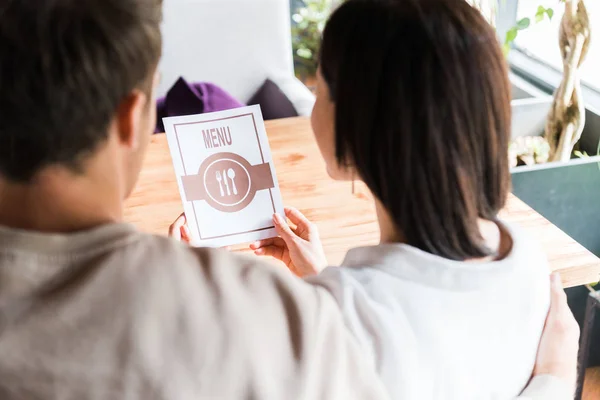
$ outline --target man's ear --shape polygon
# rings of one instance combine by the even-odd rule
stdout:
[[[121,103],[118,108],[116,119],[118,133],[121,144],[131,148],[135,149],[139,146],[140,140],[139,136],[141,133],[140,125],[142,124],[145,113],[144,112],[147,106],[148,96],[138,89],[134,89]]]

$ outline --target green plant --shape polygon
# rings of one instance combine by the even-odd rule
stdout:
[[[292,17],[294,24],[292,28],[292,39],[295,64],[297,75],[303,79],[315,75],[318,64],[318,56],[321,37],[326,21],[334,5],[344,0],[302,0],[303,5],[296,9]],[[554,15],[554,9],[545,7],[540,5],[532,18],[522,18],[506,33],[503,45],[505,54],[508,53],[519,32],[529,28],[533,19],[537,23],[542,22],[545,18],[552,19]],[[466,0],[478,9],[492,22],[495,18],[497,9],[504,0]],[[564,2],[564,0],[557,0],[557,2]]]
[[[540,136],[527,136],[523,137],[519,137],[512,141],[509,146],[509,158],[511,167],[515,167],[521,165],[532,165],[547,162],[549,155],[550,148],[546,140]]]
[[[504,52],[506,56],[509,52],[511,47],[518,35],[519,31],[523,31],[531,26],[531,18],[528,17],[518,20],[514,26],[506,32],[505,38],[503,46]],[[538,8],[534,18],[536,23],[543,22],[547,15],[549,20],[553,20],[554,12],[553,8],[547,8],[540,5]]]
[[[541,5],[537,9],[535,16],[532,18],[527,17],[519,20],[506,32],[503,45],[503,49],[506,56],[508,54],[513,43],[517,37],[519,32],[524,30],[530,27],[532,23],[532,19],[534,19],[536,23],[542,22],[547,16],[550,21],[554,15],[554,9],[545,7]],[[465,0],[480,11],[493,26],[494,24],[498,8],[506,2],[506,0]],[[558,2],[564,2],[564,0],[555,0]]]
[[[589,158],[589,156],[586,151],[581,152],[580,150],[575,150],[573,153],[574,156],[578,158]]]
[[[292,28],[292,38],[294,57],[294,61],[297,75],[303,78],[314,76],[317,70],[318,62],[319,47],[322,33],[327,19],[333,7],[334,0],[303,0],[303,6],[298,8],[292,17],[295,24]]]

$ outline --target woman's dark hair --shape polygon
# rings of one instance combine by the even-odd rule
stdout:
[[[511,121],[510,88],[505,60],[494,31],[479,12],[462,0],[347,0],[331,17],[324,32],[321,51],[321,71],[336,107],[335,123],[336,153],[339,165],[351,164],[373,193],[381,202],[408,243],[429,253],[456,260],[487,256],[492,253],[485,245],[478,226],[478,218],[494,220],[505,203],[510,184],[508,157]]]

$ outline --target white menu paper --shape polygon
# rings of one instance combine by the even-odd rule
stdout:
[[[192,237],[192,246],[220,247],[273,237],[277,235],[272,220],[273,213],[283,215],[283,206],[261,111],[258,105],[219,112],[167,118],[163,120],[181,197]]]

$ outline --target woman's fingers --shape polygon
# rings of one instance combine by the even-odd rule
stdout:
[[[556,302],[552,302],[552,306],[554,306],[562,304],[562,300],[566,300],[566,294],[564,291],[560,275],[557,271],[551,274],[551,286],[552,300],[557,300]]]
[[[533,375],[552,375],[565,381],[574,390],[576,384],[578,347],[579,339],[579,326],[569,308],[559,275],[555,272],[551,277],[551,303],[544,329],[540,342]]]
[[[184,242],[189,243],[191,242],[191,234],[187,225],[188,224],[186,224],[181,227],[181,237]]]
[[[181,241],[181,230],[173,227],[172,225],[169,229],[169,233],[168,235],[169,237],[178,241]]]
[[[579,327],[577,323],[574,319],[571,311],[568,305],[566,294],[563,288],[561,279],[559,273],[554,272],[551,276],[551,304],[548,318],[548,322],[555,324],[556,329],[562,330],[566,333],[579,337]]]
[[[185,225],[186,224],[186,220],[185,213],[182,213],[169,228],[169,237],[173,238],[177,240],[181,240],[182,238],[182,229]]]
[[[286,243],[283,239],[278,237],[279,238],[272,238],[259,241],[252,243],[250,247],[256,255],[263,256],[270,256],[282,261],[286,251],[287,247]]]
[[[305,240],[310,240],[311,235],[318,233],[315,228],[314,224],[303,214],[298,210],[292,207],[286,207],[285,210],[286,215],[292,223],[296,225],[296,229],[294,229],[294,232]]]
[[[272,245],[268,246],[262,247],[254,251],[255,254],[259,256],[270,256],[278,260],[283,261],[284,261],[285,249],[286,248],[278,246]]]
[[[249,245],[252,250],[256,250],[260,248],[273,245],[280,246],[280,247],[285,246],[285,242],[280,238],[269,238],[271,239],[266,239],[255,242]]]
[[[268,239],[260,240],[250,244],[250,248],[253,250],[256,250],[262,247],[265,247],[273,244],[274,242],[274,238],[272,238]]]
[[[278,214],[274,214],[273,219],[276,231],[279,235],[286,243],[290,243],[298,237],[292,230],[283,217]]]
[[[305,215],[295,208],[291,207],[287,207],[284,209],[287,217],[289,218],[292,223],[299,227],[303,225],[307,227],[311,227],[311,223]]]

